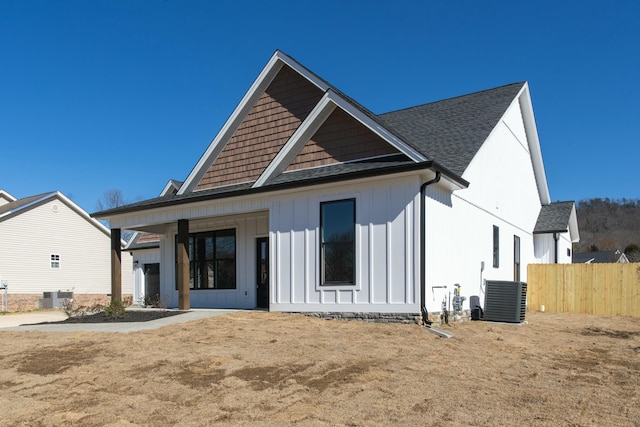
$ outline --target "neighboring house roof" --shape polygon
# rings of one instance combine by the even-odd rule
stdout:
[[[573,253],[572,259],[572,263],[628,263],[629,261],[625,254],[618,250],[614,250],[610,251],[598,251],[578,253]]]
[[[110,230],[101,223],[92,217],[80,207],[60,192],[54,191],[40,194],[15,200],[14,201],[0,206],[0,222],[4,222],[40,206],[51,201],[56,200],[66,205],[87,221],[106,235],[111,236]],[[123,247],[125,242],[121,241]]]
[[[466,188],[469,184],[462,176],[469,164],[511,105],[520,102],[541,203],[548,204],[548,190],[526,81],[379,115],[374,114],[279,50],[272,57],[176,193],[96,213],[98,217],[187,203],[372,176],[430,169],[441,173],[442,184],[454,189]],[[360,156],[350,140],[352,152],[335,142],[334,135],[341,135],[346,132],[322,134],[323,125],[331,120],[331,124],[355,123],[346,133],[357,127],[360,131],[359,136],[375,155]],[[279,102],[278,96],[290,101],[290,108],[280,108],[278,130],[260,134],[253,120],[258,107],[262,111]],[[314,160],[313,148],[325,144],[341,154],[327,160]],[[246,142],[266,139],[272,145],[246,147]],[[313,160],[299,160],[304,155]]]
[[[45,198],[49,197],[55,193],[50,192],[27,197],[20,199],[14,201],[4,205],[0,206],[0,222],[26,209],[32,205],[37,203],[41,201]]]
[[[626,257],[630,263],[636,263],[640,262],[640,252],[634,251],[626,253],[625,254]]]
[[[0,189],[0,206],[4,205],[4,204],[12,202],[16,200],[16,198],[4,190]]]

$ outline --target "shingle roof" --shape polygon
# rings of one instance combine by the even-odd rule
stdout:
[[[319,179],[331,176],[347,175],[348,174],[373,170],[407,166],[407,167],[414,166],[416,163],[410,160],[401,154],[388,159],[389,160],[366,161],[346,163],[341,163],[320,167],[287,172],[273,177],[266,181],[265,186],[272,185]]]
[[[574,201],[566,201],[564,202],[556,202],[542,206],[534,230],[534,234],[558,232],[564,232],[568,230],[571,213],[574,206]]]
[[[155,240],[148,240],[142,241],[141,239],[136,241],[129,245],[127,245],[126,250],[132,250],[151,249],[160,247],[159,236],[155,234],[151,236],[155,236]],[[143,236],[147,236],[144,233]]]
[[[105,217],[115,213],[121,213],[161,207],[237,196],[249,193],[256,193],[274,191],[285,188],[300,187],[305,185],[338,181],[353,178],[360,178],[368,176],[388,174],[413,170],[426,169],[430,167],[442,169],[439,165],[430,162],[416,163],[412,161],[399,161],[373,161],[346,163],[342,163],[319,168],[306,169],[284,173],[270,179],[263,186],[252,188],[253,182],[249,182],[187,193],[182,195],[167,195],[91,214],[95,217]],[[441,170],[444,175],[450,174],[445,170]],[[457,178],[459,182],[466,184],[464,180]]]
[[[614,263],[618,262],[622,255],[621,251],[615,250],[610,251],[598,251],[578,253],[573,253],[572,258],[572,263]]]
[[[463,174],[470,162],[504,114],[526,82],[519,82],[492,89],[378,115],[378,119],[393,132],[428,158],[441,164],[460,176]]]
[[[525,84],[521,82],[406,109],[376,115],[301,65],[305,70],[326,84],[328,88],[334,91],[386,130],[426,157],[427,162],[416,163],[407,158],[384,162],[353,162],[283,173],[272,177],[259,189],[252,188],[253,182],[219,188],[193,192],[178,196],[164,196],[93,214],[102,218],[111,214],[238,195],[247,192],[267,191],[283,185],[312,185],[318,182],[333,179],[344,180],[368,174],[383,174],[418,168],[436,168],[447,176],[464,185],[469,184],[461,177],[468,165]]]
[[[7,215],[20,209],[30,204],[31,203],[39,201],[39,200],[54,194],[53,192],[49,192],[20,199],[14,201],[0,206],[0,217]]]

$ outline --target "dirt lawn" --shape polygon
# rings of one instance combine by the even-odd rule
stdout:
[[[466,321],[444,329],[455,333],[452,339],[442,339],[413,324],[387,324],[315,319],[300,315],[257,312],[236,313],[137,333],[86,333],[0,332],[0,426],[80,425],[84,426],[233,425],[386,426],[587,425],[640,426],[640,318],[527,313],[527,325],[519,326]]]

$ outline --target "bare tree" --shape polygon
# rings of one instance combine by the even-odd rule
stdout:
[[[97,209],[101,211],[104,210],[115,208],[128,204],[128,202],[125,198],[121,190],[117,189],[109,189],[104,192],[102,198],[97,201]]]
[[[125,205],[129,203],[123,194],[121,190],[117,189],[109,189],[104,192],[102,197],[97,202],[97,210],[100,211],[116,208]],[[134,233],[128,230],[122,230],[121,236],[123,240],[128,241]],[[109,228],[109,223],[105,220],[106,221],[101,221]]]

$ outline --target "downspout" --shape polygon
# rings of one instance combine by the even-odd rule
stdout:
[[[431,180],[424,183],[420,186],[420,195],[421,199],[420,204],[420,282],[421,286],[420,291],[420,303],[422,319],[425,325],[431,325],[426,307],[426,231],[426,205],[425,201],[426,193],[426,189],[428,186],[439,182],[441,178],[441,173],[437,170],[435,177]]]
[[[554,260],[555,264],[558,264],[558,249],[559,233],[554,232],[553,234],[554,242],[555,240],[554,249]]]

